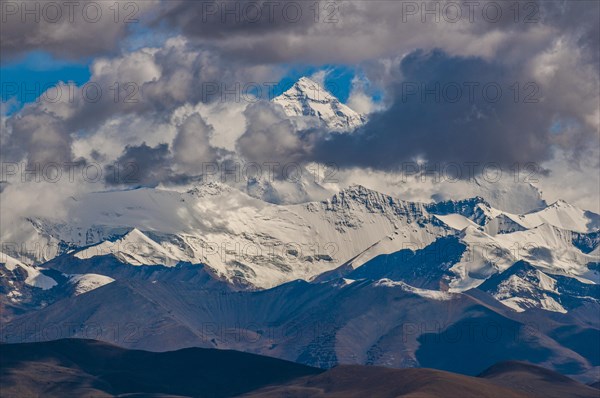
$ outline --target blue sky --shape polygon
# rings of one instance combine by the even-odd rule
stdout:
[[[13,112],[25,103],[33,102],[44,89],[53,86],[59,82],[74,82],[79,85],[83,84],[89,80],[91,74],[89,69],[90,61],[88,60],[77,62],[57,59],[45,52],[34,51],[17,60],[0,64],[1,96],[2,101],[12,100],[18,102],[11,107]]]

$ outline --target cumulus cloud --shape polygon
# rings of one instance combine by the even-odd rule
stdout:
[[[269,74],[267,69],[256,67],[243,68],[236,64],[224,62],[216,53],[191,46],[184,38],[178,36],[169,40],[161,48],[144,48],[114,57],[98,58],[90,65],[92,74],[89,82],[81,86],[60,83],[41,94],[39,98],[5,119],[7,126],[2,132],[3,143],[8,140],[11,160],[32,159],[36,161],[70,161],[82,156],[87,157],[93,151],[109,151],[104,154],[108,160],[115,159],[125,145],[134,147],[144,142],[153,147],[163,142],[170,143],[176,133],[176,121],[171,119],[177,109],[203,103],[217,105],[233,101],[236,109],[248,99],[240,97],[244,92],[239,82],[256,81]]]
[[[171,144],[163,142],[153,146],[149,146],[144,142],[139,145],[127,145],[115,162],[106,167],[106,183],[113,185],[131,185],[154,186],[161,184],[185,184],[191,181],[201,179],[203,173],[210,168],[206,165],[213,165],[225,160],[228,154],[226,150],[213,146],[209,140],[215,129],[198,113],[194,113],[184,118],[175,128],[177,132]]]
[[[512,9],[503,8],[501,18],[490,20],[488,2],[481,2],[472,13],[463,7],[460,21],[450,21],[448,3],[436,2],[439,15],[423,14],[422,2],[412,11],[401,1],[348,2],[330,3],[281,2],[268,16],[269,2],[221,1],[209,2],[171,1],[159,3],[144,2],[139,11],[154,13],[164,24],[148,25],[157,30],[170,27],[173,36],[158,48],[145,48],[115,56],[97,59],[91,64],[92,80],[105,91],[99,101],[81,101],[37,104],[26,112],[53,114],[62,125],[62,144],[81,143],[80,134],[92,137],[96,131],[138,118],[157,127],[143,129],[144,134],[159,131],[172,135],[175,131],[169,120],[174,109],[201,102],[240,101],[238,84],[269,78],[274,82],[284,71],[281,65],[266,65],[281,62],[359,62],[370,85],[382,91],[383,101],[391,110],[374,114],[368,128],[360,136],[330,138],[317,147],[315,157],[320,158],[337,143],[349,151],[376,147],[395,148],[399,136],[416,145],[403,145],[395,157],[423,156],[442,161],[454,159],[467,140],[485,157],[486,145],[505,152],[514,149],[513,159],[522,159],[525,151],[534,160],[545,159],[548,142],[585,146],[587,134],[571,132],[570,136],[550,137],[539,131],[547,129],[547,118],[534,127],[536,115],[528,115],[529,106],[508,104],[508,88],[503,86],[505,97],[497,104],[467,104],[449,105],[398,103],[399,82],[410,80],[432,83],[433,79],[410,69],[411,63],[430,68],[438,80],[485,81],[496,80],[496,72],[505,79],[531,79],[543,86],[544,104],[553,104],[555,113],[551,116],[549,107],[540,106],[552,120],[568,107],[566,117],[585,122],[587,127],[598,117],[593,96],[575,110],[573,98],[590,97],[581,86],[587,84],[590,92],[598,88],[597,66],[590,66],[596,57],[591,52],[597,24],[593,24],[596,3],[531,2],[517,17]],[[508,132],[476,134],[476,119],[498,129],[503,126],[493,120],[493,111],[505,116],[516,112],[518,121],[528,138],[518,142],[510,138],[515,127],[508,126]],[[307,134],[300,141],[288,134],[282,134],[280,151],[300,159],[312,145],[313,135]],[[377,110],[364,84],[355,84],[349,99],[351,105],[366,114]],[[463,129],[458,140],[449,133],[434,138],[450,145],[447,155],[425,147],[433,129],[448,131]],[[249,125],[249,132],[241,139],[247,155],[256,158],[259,152],[249,138],[264,140],[267,136]],[[462,114],[462,122],[455,117],[449,123],[413,120],[405,110],[410,108],[421,115],[436,114],[439,119]],[[130,131],[131,139],[119,139],[124,145],[159,144],[157,140],[144,137],[137,131]],[[421,54],[431,54],[434,48],[441,48],[445,59],[415,59],[415,48],[422,49]],[[393,163],[384,150],[380,158],[370,162],[367,156],[354,156],[359,164]],[[5,43],[13,43],[11,34],[23,26],[8,24]],[[85,40],[93,46],[113,34],[114,30],[97,36],[103,39]],[[292,21],[291,7],[302,7],[302,17]],[[23,36],[51,49],[49,44],[35,39],[37,30]],[[250,22],[251,12],[259,6],[260,18]],[[459,64],[470,70],[469,74],[451,69]],[[57,38],[64,49],[71,48],[65,38]],[[109,31],[100,22],[90,27]],[[77,24],[69,24],[68,29],[82,30]],[[47,27],[61,32],[62,24]],[[139,20],[140,25],[148,24],[149,18]],[[412,134],[405,131],[414,121]],[[88,37],[70,32],[69,37]],[[112,92],[115,82],[119,84],[117,93]],[[231,90],[236,91],[233,98],[226,96]]]
[[[185,120],[179,128],[173,143],[174,161],[184,170],[200,173],[202,164],[207,163],[214,163],[217,159],[217,155],[215,150],[210,143],[210,138],[214,131],[213,127],[207,124],[199,114],[194,114],[185,119]]]
[[[366,115],[378,110],[382,110],[380,105],[374,99],[375,94],[369,86],[369,82],[366,79],[356,76],[352,79],[352,85],[347,104],[350,108],[362,114]]]
[[[305,160],[310,150],[310,140],[304,138],[301,133],[297,132],[296,128],[284,112],[281,106],[262,101],[248,106],[245,112],[247,127],[245,133],[237,140],[237,150],[248,161],[257,163],[272,162],[283,164]],[[307,138],[311,135],[307,134]]]

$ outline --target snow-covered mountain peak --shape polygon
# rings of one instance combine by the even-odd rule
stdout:
[[[177,258],[167,251],[158,243],[151,239],[137,228],[133,229],[114,241],[108,240],[75,253],[75,257],[82,260],[89,259],[96,256],[113,255],[122,262],[134,265],[158,265],[175,266],[179,261]]]
[[[131,241],[145,241],[145,242],[149,241],[149,238],[145,235],[137,228],[134,227],[131,231],[127,233],[124,237]]]
[[[352,131],[366,122],[366,118],[341,102],[319,84],[306,77],[302,77],[287,91],[272,100],[273,102],[282,106],[286,114],[291,117],[305,117],[315,119],[329,129],[339,131]]]
[[[307,77],[302,77],[286,92],[291,93],[297,93],[302,95],[305,97],[314,101],[325,103],[326,102],[334,101],[338,100],[318,83],[314,81]]]
[[[560,200],[541,210],[521,215],[517,218],[513,216],[516,220],[524,224],[528,229],[544,223],[552,225],[562,229],[578,232],[590,232],[597,231],[600,227],[600,215],[580,209],[562,200]]]
[[[473,225],[468,225],[459,232],[458,236],[463,240],[467,240],[470,238],[489,238],[489,235],[475,226]]]

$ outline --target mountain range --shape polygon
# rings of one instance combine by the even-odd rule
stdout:
[[[528,214],[516,215],[493,208],[483,198],[433,203],[407,202],[355,185],[321,202],[284,206],[262,202],[230,187],[211,183],[183,193],[152,189],[100,192],[73,199],[69,220],[31,219],[31,240],[48,241],[65,251],[40,265],[28,265],[5,255],[3,271],[3,315],[6,322],[1,339],[6,342],[38,341],[64,337],[91,337],[135,348],[163,351],[195,346],[252,352],[325,368],[343,364],[368,364],[398,367],[426,366],[470,375],[501,360],[527,360],[591,382],[597,379],[600,337],[598,276],[598,216],[560,201]],[[470,358],[464,361],[451,360],[456,354]]]
[[[526,361],[589,383],[600,381],[600,216],[562,201],[546,204],[533,186],[515,189],[515,196],[502,185],[480,189],[485,195],[462,199],[415,202],[377,192],[362,185],[351,185],[321,200],[277,202],[263,197],[273,188],[268,181],[253,181],[253,189],[208,180],[178,190],[161,187],[144,187],[87,193],[65,199],[64,211],[50,217],[27,217],[7,233],[0,255],[0,340],[6,343],[44,342],[66,338],[95,339],[128,348],[162,352],[194,347],[235,350],[277,358],[320,369],[335,369],[308,381],[263,390],[259,396],[274,396],[290,389],[305,397],[309,386],[351,378],[366,371],[363,364],[395,368],[424,367],[473,376],[502,361]],[[323,90],[312,91],[315,82],[303,78],[275,101],[289,116],[350,134],[366,120]],[[396,374],[377,369],[375,378]],[[293,189],[304,190],[302,182]]]

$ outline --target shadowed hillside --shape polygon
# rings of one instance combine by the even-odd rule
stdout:
[[[192,348],[162,353],[125,349],[94,340],[66,339],[40,343],[2,344],[0,359],[0,389],[2,397],[124,397],[232,397],[236,396],[269,398],[281,397],[300,398],[319,397],[338,398],[369,397],[378,398],[397,397],[444,398],[451,397],[474,398],[560,398],[564,397],[597,398],[600,392],[550,370],[520,362],[505,362],[494,365],[477,377],[473,377],[424,368],[396,369],[372,366],[344,365],[327,371],[273,358],[227,350]]]

